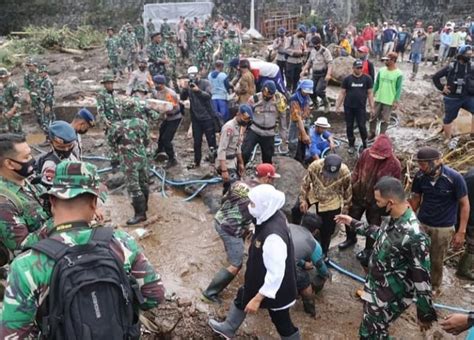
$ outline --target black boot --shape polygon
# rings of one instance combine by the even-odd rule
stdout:
[[[118,170],[120,164],[119,160],[113,160],[111,161],[112,173],[115,174],[116,174]]]
[[[357,239],[356,234],[354,231],[352,231],[350,227],[346,226],[346,240],[338,245],[339,250],[343,250],[357,243]]]
[[[221,303],[220,299],[218,298],[218,294],[224,289],[228,286],[235,276],[226,269],[222,267],[215,275],[210,284],[202,294],[206,300],[216,303]]]
[[[304,310],[305,312],[313,317],[317,316],[316,315],[316,310],[315,303],[314,299],[310,298],[303,297],[302,299],[303,303]]]
[[[145,196],[145,212],[149,211],[148,210],[149,193],[149,188],[145,189],[143,189],[142,191],[143,193],[144,198]]]
[[[135,214],[133,218],[129,219],[126,223],[128,225],[135,225],[140,223],[146,221],[147,217],[146,216],[146,203],[145,198],[142,194],[142,196],[134,197],[133,198],[132,204],[134,209]]]

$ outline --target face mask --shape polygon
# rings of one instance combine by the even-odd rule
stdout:
[[[240,120],[239,122],[238,120],[238,125],[241,126],[247,126],[250,122],[251,121],[245,122],[247,121]]]
[[[17,174],[24,178],[26,178],[30,176],[34,171],[33,164],[34,166],[35,161],[33,158],[32,159],[26,162],[20,162],[16,160],[10,159],[8,159],[19,165],[21,165],[21,168],[18,170],[14,170]]]
[[[470,61],[471,57],[463,55],[459,57],[462,61],[466,62],[466,63]]]
[[[270,95],[271,96],[267,96],[263,95],[263,99],[266,101],[269,101],[274,97]]]
[[[441,165],[436,166],[433,161],[430,161],[429,164],[429,168],[426,172],[426,176],[427,175],[431,177],[435,177],[437,172],[441,166]]]
[[[322,46],[318,45],[316,47],[315,45],[315,50],[318,51],[322,48],[320,47]]]
[[[73,148],[69,149],[71,150],[54,150],[58,157],[63,160],[69,158],[73,150]]]

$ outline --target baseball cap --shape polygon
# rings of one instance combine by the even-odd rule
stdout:
[[[324,158],[324,162],[322,171],[325,176],[330,177],[336,177],[338,174],[342,164],[342,159],[339,155],[335,154],[330,154]]]
[[[353,66],[355,68],[362,68],[363,66],[363,61],[359,59],[358,59],[354,61]]]
[[[257,177],[263,177],[280,178],[281,176],[280,174],[276,173],[276,169],[275,168],[272,164],[268,163],[260,163],[256,168],[256,173]]]
[[[54,196],[61,199],[71,199],[81,194],[88,193],[98,197],[100,194],[100,179],[95,165],[86,162],[72,161],[63,161],[57,165],[52,185],[47,194]]]

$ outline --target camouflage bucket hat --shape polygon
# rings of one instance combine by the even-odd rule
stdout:
[[[115,82],[115,77],[111,74],[107,74],[103,76],[100,82],[102,84],[108,82]]]
[[[33,59],[35,58],[29,57],[25,59],[25,65],[33,65],[37,66],[38,64],[37,60]]]
[[[81,194],[89,193],[95,196],[101,196],[99,188],[100,186],[100,179],[95,165],[86,162],[70,161],[63,161],[57,165],[51,189],[46,193],[61,199],[71,199]]]
[[[47,65],[40,65],[38,69],[39,72],[48,72],[48,68]]]
[[[0,67],[0,78],[4,78],[10,76],[10,71],[9,73],[7,69],[2,67],[1,69]]]

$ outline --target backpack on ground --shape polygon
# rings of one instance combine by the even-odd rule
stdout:
[[[140,327],[137,314],[134,307],[134,302],[144,303],[137,282],[123,269],[123,265],[114,252],[110,249],[109,244],[113,236],[113,229],[108,227],[98,227],[93,230],[89,243],[83,245],[69,246],[59,241],[49,238],[41,241],[31,248],[46,255],[55,261],[53,272],[50,282],[49,295],[39,310],[39,324],[42,334],[42,339],[51,339],[58,340],[139,339],[140,335]]]

